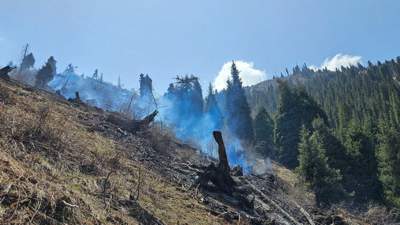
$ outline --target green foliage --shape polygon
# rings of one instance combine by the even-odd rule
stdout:
[[[299,165],[296,170],[300,176],[304,179],[311,189],[315,192],[317,204],[328,203],[336,201],[343,192],[342,191],[340,183],[341,177],[339,171],[329,167],[328,163],[328,159],[326,156],[326,150],[324,147],[325,144],[321,135],[318,130],[314,131],[312,134],[303,126],[300,135],[301,136],[299,146]]]
[[[312,120],[318,117],[323,118],[325,122],[327,119],[325,114],[318,105],[303,89],[297,88],[290,88],[286,82],[283,81],[279,83],[280,95],[280,99],[278,108],[278,112],[276,120],[275,135],[276,139],[275,141],[279,149],[279,160],[285,165],[290,168],[294,168],[298,166],[298,151],[296,147],[300,141],[299,134],[302,126],[305,125],[307,129],[311,128]]]
[[[344,144],[346,148],[347,166],[343,171],[344,181],[344,185],[347,191],[354,192],[356,201],[366,202],[370,200],[379,200],[381,197],[381,185],[378,178],[378,174],[377,161],[375,155],[375,147],[373,138],[367,134],[354,122],[352,122],[346,131],[344,139]]]
[[[266,157],[270,157],[275,158],[275,154],[273,142],[274,122],[268,113],[265,109],[266,108],[261,108],[257,114],[254,120],[254,126],[253,124],[255,136],[256,151],[260,153],[262,155]]]
[[[253,142],[254,136],[252,124],[252,120],[250,114],[251,113],[249,105],[246,98],[244,89],[241,82],[238,71],[234,62],[232,62],[231,73],[231,79],[227,81],[227,89],[225,95],[225,109],[227,125],[230,131],[237,136],[241,140],[249,142]]]
[[[343,186],[347,192],[354,193],[352,200],[360,202],[379,201],[384,197],[388,202],[400,208],[399,169],[399,155],[400,109],[400,56],[398,58],[382,63],[373,64],[369,62],[366,67],[360,65],[347,67],[334,71],[323,70],[313,71],[304,66],[301,68],[297,66],[293,69],[293,73],[283,78],[267,81],[250,88],[247,93],[253,108],[265,107],[268,112],[276,114],[275,140],[279,150],[280,161],[291,168],[296,165],[294,159],[297,154],[293,146],[300,141],[297,135],[302,124],[312,132],[318,131],[322,139],[323,146],[326,152],[328,165],[332,168],[339,170],[343,177],[342,182]],[[312,105],[308,101],[300,100],[299,87],[313,99],[327,115],[327,119],[322,117],[322,121],[315,121],[310,127],[310,120],[316,117]]]
[[[400,207],[400,146],[400,132],[395,127],[384,122],[381,122],[380,127],[379,141],[380,143],[378,149],[377,156],[379,160],[379,178],[382,183],[384,192],[385,198],[388,202],[397,207]]]

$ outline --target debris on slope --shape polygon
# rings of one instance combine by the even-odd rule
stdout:
[[[316,224],[329,216],[302,207],[288,196],[284,181],[274,174],[254,175],[244,175],[239,167],[230,168],[227,160],[221,133],[215,132],[214,137],[219,146],[219,161],[206,157],[189,145],[179,142],[166,130],[153,121],[157,110],[141,121],[132,121],[117,113],[107,112],[85,104],[68,101],[57,95],[41,90],[34,89],[11,81],[0,81],[0,219],[8,224],[34,223],[42,224],[233,224]]]
[[[0,69],[0,77],[1,79],[10,80],[9,72],[10,73],[14,68],[15,70],[15,67],[7,66]]]

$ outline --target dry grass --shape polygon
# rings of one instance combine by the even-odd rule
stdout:
[[[52,96],[46,93],[30,90],[22,87],[5,84],[0,81],[0,150],[0,220],[5,224],[60,224],[64,223],[75,224],[138,224],[137,215],[132,215],[130,207],[119,204],[123,200],[130,200],[136,191],[139,183],[138,170],[142,171],[142,179],[138,204],[165,224],[225,224],[224,220],[209,214],[207,210],[187,193],[182,191],[178,185],[165,180],[161,175],[138,162],[130,159],[131,152],[141,146],[133,146],[128,149],[117,140],[111,139],[101,133],[92,130],[80,122],[80,118],[92,113],[90,110],[74,107],[67,103],[54,100]],[[168,142],[168,134],[160,137],[160,141]],[[160,149],[164,146],[158,144],[152,147]]]

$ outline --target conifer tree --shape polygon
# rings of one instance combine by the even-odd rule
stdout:
[[[28,54],[24,56],[20,65],[20,70],[22,71],[32,68],[34,66],[35,60],[34,55],[31,53]]]
[[[315,192],[317,205],[319,205],[336,201],[338,196],[342,195],[342,190],[340,184],[341,177],[338,170],[335,170],[329,167],[323,141],[318,131],[314,131],[312,135],[303,125],[300,135],[299,152],[299,165],[296,170],[298,173],[305,181],[311,189]]]
[[[355,200],[362,202],[366,202],[370,200],[380,200],[381,196],[381,185],[378,179],[378,175],[377,160],[375,154],[375,146],[372,138],[366,134],[356,122],[352,121],[346,131],[345,136],[344,144],[346,148],[347,165],[346,170],[343,170],[344,186],[348,192],[355,192]]]
[[[302,89],[294,88],[290,88],[286,82],[280,81],[279,83],[280,97],[278,109],[278,115],[276,119],[275,134],[275,141],[280,150],[278,151],[279,157],[279,161],[288,167],[292,169],[296,168],[298,165],[298,149],[292,146],[298,146],[300,139],[299,135],[302,126],[304,125],[307,129],[312,129],[311,124],[314,119],[320,117],[326,123],[327,119],[326,114],[312,98]]]
[[[244,89],[242,85],[242,82],[239,76],[239,72],[234,62],[232,62],[231,71],[231,79],[227,81],[226,98],[225,102],[226,118],[226,123],[230,131],[240,139],[240,140],[248,142],[253,142],[254,138],[250,108],[248,104]]]
[[[212,123],[213,123],[213,129],[218,130],[220,130],[223,126],[223,118],[222,113],[218,105],[218,103],[216,99],[215,93],[213,89],[212,84],[210,83],[208,91],[208,94],[205,100],[205,111],[206,115],[210,118]]]
[[[46,88],[48,83],[53,79],[56,73],[56,61],[53,56],[51,56],[46,63],[38,72],[36,76],[35,86],[41,88]]]
[[[380,125],[379,144],[377,155],[379,162],[379,178],[382,183],[385,200],[395,206],[400,208],[400,157],[399,153],[400,145],[400,134],[399,130],[392,126],[382,121],[381,121]]]
[[[266,156],[270,157],[275,158],[274,146],[273,141],[274,123],[272,119],[268,113],[265,109],[266,108],[261,108],[257,114],[254,120],[254,128],[255,138],[256,150],[263,155]]]
[[[340,170],[342,172],[346,170],[348,166],[348,159],[346,156],[346,150],[344,145],[333,135],[331,130],[322,119],[318,117],[318,118],[314,119],[312,123],[312,130],[318,132],[320,136],[323,146],[326,151],[326,155],[328,159],[328,165],[332,168]]]

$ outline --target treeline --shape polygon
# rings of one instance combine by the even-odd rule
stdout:
[[[360,65],[333,71],[323,70],[315,71],[308,69],[305,65],[303,68],[295,67],[291,75],[283,78],[278,78],[263,84],[248,92],[254,99],[249,98],[254,108],[261,108],[255,117],[255,133],[257,150],[289,167],[296,170],[310,187],[315,191],[319,204],[343,200],[347,200],[360,203],[371,202],[384,202],[400,208],[400,128],[399,124],[400,112],[400,58],[393,60],[375,64],[370,63],[365,67]],[[260,91],[253,91],[257,88],[273,95],[264,98]],[[274,145],[264,145],[272,140]]]

